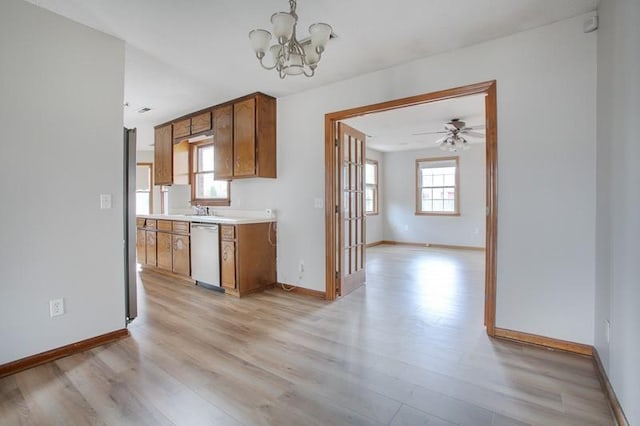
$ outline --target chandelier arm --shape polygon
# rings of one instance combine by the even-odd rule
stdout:
[[[272,70],[276,68],[277,64],[277,62],[272,66],[266,66],[263,62],[262,58],[258,58],[260,64],[264,69],[268,70]]]

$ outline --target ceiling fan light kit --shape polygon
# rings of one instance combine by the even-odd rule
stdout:
[[[455,118],[444,124],[445,130],[436,132],[429,132],[413,133],[414,136],[433,134],[446,134],[434,143],[439,144],[440,149],[445,151],[456,152],[459,150],[466,150],[470,149],[470,145],[466,138],[462,137],[464,135],[477,138],[483,138],[486,136],[479,132],[472,131],[475,129],[483,129],[485,126],[466,126],[466,123],[458,118]]]
[[[263,29],[252,30],[249,35],[252,47],[261,66],[268,70],[276,70],[280,78],[284,79],[287,75],[304,75],[309,78],[313,76],[323,53],[332,33],[332,27],[324,23],[314,23],[309,28],[310,36],[302,41],[298,41],[296,33],[298,18],[296,11],[297,4],[296,0],[289,0],[290,12],[277,12],[272,15],[271,20],[273,27],[273,33]],[[266,65],[264,59],[268,50],[271,55],[273,65]],[[277,44],[268,45],[274,37]]]

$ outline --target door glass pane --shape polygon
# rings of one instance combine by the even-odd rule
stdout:
[[[349,160],[350,149],[349,148],[349,136],[345,134],[343,134],[342,139],[343,143],[342,147],[344,160],[347,161]]]
[[[350,244],[350,240],[349,242],[350,235],[349,222],[350,221],[346,220],[342,223],[344,223],[343,236],[344,243],[344,247],[347,248]]]
[[[356,160],[358,163],[362,163],[362,141],[360,140],[356,140]]]
[[[350,151],[351,149],[350,160],[353,162],[357,162],[356,151],[356,139],[352,138],[350,138]]]

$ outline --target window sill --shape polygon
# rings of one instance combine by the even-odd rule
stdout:
[[[191,200],[191,205],[204,206],[230,206],[230,200],[228,199],[195,199]]]
[[[379,212],[373,212],[369,213],[365,213],[366,216],[374,216],[379,215]]]
[[[460,216],[460,212],[441,212],[443,213],[437,212],[415,212],[416,217],[417,216]]]

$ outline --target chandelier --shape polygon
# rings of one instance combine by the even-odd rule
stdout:
[[[451,134],[441,140],[439,146],[442,151],[456,152],[459,150],[467,150],[471,148],[467,140],[458,134],[458,131],[453,131]]]
[[[296,38],[296,29],[298,18],[296,12],[297,0],[289,0],[290,12],[278,12],[272,15],[271,20],[276,43],[269,47],[272,36],[270,32],[263,29],[252,30],[249,34],[253,50],[262,67],[268,70],[275,69],[282,80],[288,75],[298,75],[303,74],[308,77],[312,77],[332,32],[332,27],[324,23],[314,23],[309,28],[309,37],[301,41]],[[263,60],[268,49],[273,59],[273,65],[265,65]]]

